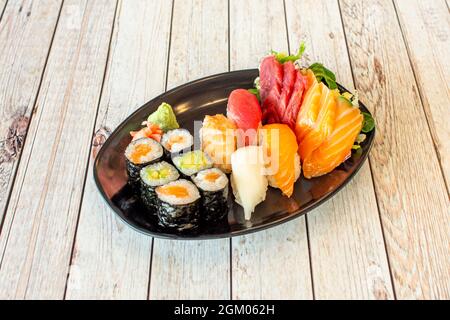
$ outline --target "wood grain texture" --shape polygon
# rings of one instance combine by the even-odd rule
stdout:
[[[0,16],[3,12],[3,17],[0,23],[0,113],[1,117],[0,126],[0,222],[2,219],[14,179],[17,165],[25,138],[45,64],[61,5],[61,1],[10,1],[9,5],[3,10],[6,1],[0,1]]]
[[[304,216],[278,227],[253,234],[232,239],[232,299],[309,299],[313,297],[310,271],[307,236]],[[272,0],[255,2],[230,0],[230,34],[231,70],[258,67],[260,60],[269,53],[270,49],[288,51],[288,45],[285,24],[283,2]]]
[[[3,13],[7,3],[7,0],[0,0],[0,22],[2,18],[2,13]]]
[[[397,298],[403,299],[412,298],[429,299],[433,298],[448,299],[450,295],[450,236],[449,203],[445,185],[421,103],[412,70],[408,60],[407,52],[392,1],[380,1],[362,2],[346,0],[340,2],[353,70],[355,77],[355,84],[360,93],[360,98],[373,108],[378,129],[371,155],[371,161],[376,191]]]
[[[147,299],[152,238],[141,234],[127,226],[117,217],[97,191],[92,172],[93,156],[99,147],[93,144],[84,195],[67,289],[66,299]],[[166,69],[171,16],[171,4],[164,0],[152,1],[119,1],[110,52],[110,58],[99,110],[94,141],[101,143],[112,130],[132,112],[153,97],[164,91],[166,76]]]
[[[64,294],[72,245],[79,209],[92,131],[105,69],[108,48],[116,3],[112,1],[81,1],[69,0],[64,3],[36,105],[36,112],[31,121],[29,132],[31,138],[26,141],[23,152],[0,240],[2,257],[0,273],[0,298],[62,298]]]
[[[428,120],[431,133],[436,147],[447,185],[447,189],[450,189],[450,128],[448,122],[450,107],[450,60],[448,56],[450,49],[450,16],[447,5],[442,1],[437,0],[425,1],[395,1],[400,23],[405,37],[408,51],[416,77],[424,108]]]
[[[377,206],[369,164],[365,164],[356,177],[340,192],[332,199],[307,215],[313,280],[316,299],[393,299],[392,287]],[[322,1],[308,0],[300,2],[292,0],[286,0],[287,23],[292,51],[296,49],[301,40],[305,41],[309,63],[320,62],[335,72],[338,82],[353,91],[353,83],[349,59],[337,1]]]
[[[230,295],[230,266],[229,239],[202,241],[177,241],[154,239],[150,288],[150,299],[228,299]],[[228,71],[228,33],[227,2],[219,0],[207,1],[175,1],[168,77],[168,88],[203,76]]]

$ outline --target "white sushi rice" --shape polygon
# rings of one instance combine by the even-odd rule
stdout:
[[[210,168],[214,165],[211,159],[207,154],[200,150],[195,150],[172,158],[172,160],[177,169],[187,176],[191,176],[202,170]],[[204,163],[199,163],[195,162],[201,157]]]
[[[163,156],[163,149],[161,145],[156,141],[150,138],[141,138],[131,142],[127,147],[125,151],[125,155],[129,161],[135,164],[144,164],[152,161],[159,158]],[[143,144],[150,146],[150,151],[144,155],[139,158],[138,163],[131,160],[133,152],[138,146]]]
[[[199,189],[204,190],[204,191],[213,192],[218,191],[223,189],[227,186],[228,182],[228,178],[226,176],[220,169],[216,168],[212,168],[210,169],[206,169],[201,171],[196,175],[192,177],[192,179]],[[204,178],[210,173],[214,173],[219,175],[219,176],[214,182],[208,181],[208,180]]]
[[[140,170],[140,177],[143,182],[147,185],[153,187],[159,186],[175,180],[179,178],[179,173],[175,167],[168,163],[164,161],[149,165]],[[159,173],[157,177],[154,177],[150,174],[153,172]],[[163,171],[166,175],[163,177],[160,176]]]
[[[164,147],[167,150],[173,153],[176,153],[181,151],[184,149],[190,148],[193,144],[193,137],[188,130],[184,129],[175,129],[169,131],[162,136],[161,143]],[[173,143],[169,148],[169,142],[178,137],[182,137],[184,141],[180,142],[177,142]]]
[[[168,203],[171,205],[184,205],[192,203],[200,198],[200,194],[197,188],[193,183],[189,181],[184,179],[179,179],[181,180],[174,181],[166,184],[160,187],[157,187],[155,190],[158,197],[161,201]],[[177,197],[174,195],[166,195],[161,193],[160,190],[167,186],[178,186],[186,188],[188,192],[188,197]]]

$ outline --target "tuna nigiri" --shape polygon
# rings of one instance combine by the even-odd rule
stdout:
[[[227,117],[236,124],[237,128],[240,129],[237,136],[238,140],[238,146],[247,145],[252,145],[257,143],[257,131],[261,124],[262,112],[258,100],[255,95],[244,89],[236,89],[229,94],[227,109]]]
[[[268,185],[268,181],[265,175],[265,169],[263,155],[263,150],[261,146],[248,146],[237,149],[231,156],[232,173],[231,176],[231,183],[236,202],[243,207],[246,220],[249,220],[257,204],[265,200]]]
[[[337,97],[336,116],[333,130],[324,142],[303,161],[303,173],[306,178],[310,178],[320,176],[330,172],[350,156],[352,146],[362,127],[363,121],[363,116],[358,108],[354,107],[347,101],[341,97]]]
[[[295,134],[292,131],[287,125],[281,124],[270,124],[262,127],[260,131],[261,143],[263,147],[265,157],[267,158],[267,173],[270,186],[280,189],[284,195],[289,197],[292,195],[295,181],[300,177],[300,158],[297,152],[298,147]]]
[[[231,155],[236,149],[236,141],[235,132],[236,128],[235,124],[222,114],[218,114],[213,116],[206,115],[203,121],[203,125],[200,132],[202,150],[210,156],[214,163],[214,166],[219,168],[226,173],[231,173]]]

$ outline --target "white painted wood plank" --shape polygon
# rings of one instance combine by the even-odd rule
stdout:
[[[66,295],[66,299],[147,299],[152,238],[141,234],[127,226],[118,218],[101,197],[94,182],[92,170],[93,156],[90,163],[82,205]],[[104,141],[105,136],[138,107],[163,91],[165,86],[168,45],[172,6],[170,2],[164,0],[152,1],[119,1],[111,47],[109,64],[102,95],[94,140]],[[92,147],[92,157],[99,147]]]
[[[422,107],[418,91],[392,1],[383,1],[363,2],[346,0],[340,2],[353,70],[355,77],[355,84],[360,93],[360,98],[373,108],[378,130],[371,156],[372,171],[379,205],[396,295],[399,299],[431,299],[435,298],[446,299],[450,298],[450,224],[449,213],[450,206],[445,184]]]
[[[450,187],[450,128],[448,122],[450,107],[450,61],[448,57],[450,50],[450,16],[447,5],[442,1],[435,0],[425,1],[395,1],[399,18],[406,41],[407,47],[418,84],[432,136],[434,140],[447,185],[448,190]]]
[[[394,298],[377,206],[369,164],[365,164],[361,170],[349,185],[329,201],[308,214],[308,223],[313,281],[316,299],[389,299]],[[286,7],[288,28],[292,50],[296,49],[302,38],[306,43],[306,52],[311,63],[320,62],[335,72],[338,81],[351,91],[353,83],[348,55],[338,4],[334,1],[320,2],[313,0],[302,1],[286,0]],[[314,23],[321,20],[320,24]]]
[[[232,299],[309,299],[313,297],[312,290],[307,237],[305,225],[305,218],[301,217],[283,225],[253,234],[232,239]],[[269,53],[270,49],[288,51],[288,45],[285,24],[283,2],[274,0],[258,1],[242,1],[230,0],[230,21],[231,69],[256,68],[263,57]]]
[[[3,11],[3,18],[0,22],[0,111],[1,118],[0,127],[0,220],[2,220],[8,197],[12,188],[13,180],[34,105],[40,81],[45,65],[46,58],[48,54],[52,37],[54,32],[61,4],[61,1],[10,1],[4,12],[5,1],[0,1],[0,16]]]
[[[72,245],[79,209],[81,195],[90,143],[105,67],[116,2],[110,1],[85,1],[67,0],[64,4],[36,106],[36,113],[31,122],[29,132],[31,138],[26,141],[4,226],[0,239],[2,257],[0,273],[0,298],[62,298],[64,294]]]
[[[177,241],[154,239],[150,288],[150,299],[228,299],[230,295],[230,264],[229,239],[202,241]],[[228,35],[227,2],[219,0],[207,1],[191,1],[175,1],[169,67],[168,86],[173,87],[184,82],[208,75],[228,71]]]
[[[1,14],[2,16],[3,11],[5,8],[7,1],[8,0],[0,0],[0,20],[1,18]]]

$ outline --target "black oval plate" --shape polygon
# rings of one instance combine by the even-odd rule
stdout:
[[[302,176],[296,183],[294,193],[291,198],[284,197],[280,191],[269,187],[265,201],[257,206],[250,221],[245,221],[242,208],[230,199],[230,206],[228,217],[221,222],[210,225],[204,225],[194,232],[186,233],[180,233],[160,228],[152,216],[141,206],[140,202],[127,185],[127,177],[124,158],[124,150],[131,140],[129,132],[141,127],[141,123],[163,102],[167,102],[173,106],[180,126],[189,130],[194,134],[194,120],[202,121],[205,115],[213,115],[219,113],[226,113],[227,98],[232,90],[239,88],[252,88],[254,79],[258,76],[258,69],[250,69],[214,75],[185,84],[169,91],[148,102],[128,117],[108,138],[97,155],[94,165],[94,177],[98,188],[102,196],[116,213],[129,225],[139,231],[155,237],[177,239],[202,239],[223,238],[241,235],[274,226],[300,216],[311,210],[330,198],[346,185],[361,167],[367,157],[373,142],[375,130],[368,134],[366,139],[362,146],[362,151],[360,155],[355,154],[329,174],[308,180]],[[365,112],[369,112],[365,106],[360,103],[360,109]],[[339,85],[341,91],[346,89]]]

